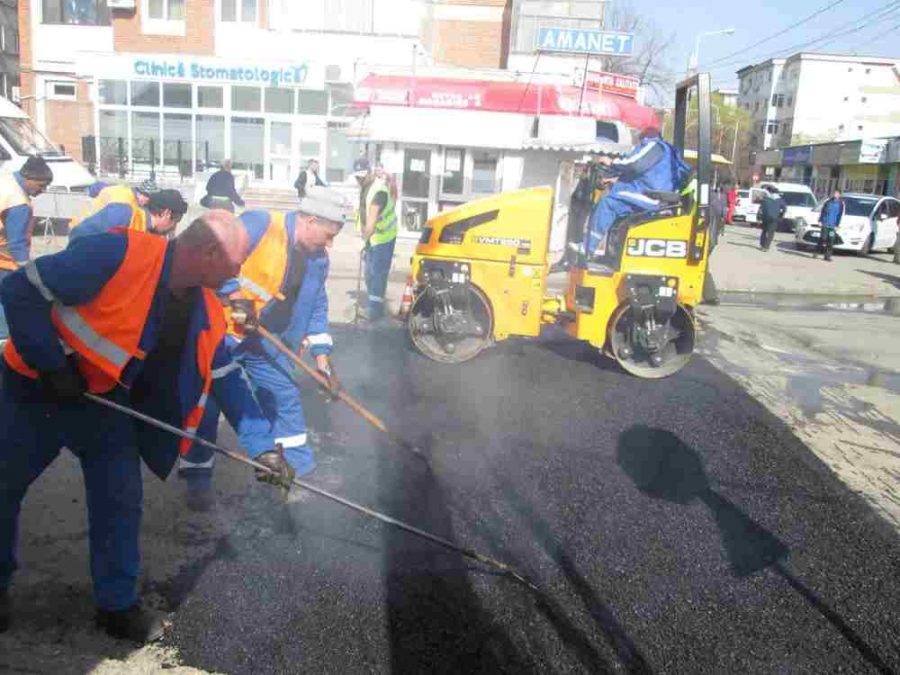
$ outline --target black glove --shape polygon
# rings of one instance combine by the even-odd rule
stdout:
[[[264,466],[271,471],[267,472],[260,469],[255,470],[257,480],[281,488],[285,499],[286,500],[296,472],[287,462],[284,457],[283,447],[279,444],[272,450],[265,452],[254,459],[255,462]]]
[[[246,332],[254,332],[259,326],[259,322],[255,304],[251,299],[237,298],[229,300],[229,304],[231,309],[231,318],[234,324]]]
[[[341,385],[335,373],[333,365],[329,364],[328,368],[318,368],[319,374],[323,376],[327,381],[328,390],[330,395],[329,401],[337,399],[342,389]]]
[[[87,382],[74,363],[69,359],[67,365],[57,370],[41,372],[40,379],[47,397],[52,401],[60,403],[73,402],[81,399],[88,390]]]

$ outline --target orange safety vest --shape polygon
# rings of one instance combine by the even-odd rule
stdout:
[[[242,288],[236,293],[241,297],[252,300],[259,316],[263,309],[275,300],[281,301],[285,299],[281,289],[288,266],[290,245],[286,224],[286,214],[281,212],[272,212],[269,226],[252,253],[242,265],[238,281]],[[239,338],[244,336],[243,332],[235,326],[231,319],[230,309],[226,307],[225,313],[229,334]]]
[[[79,218],[71,220],[69,226],[70,230],[76,228],[86,219],[96,214],[106,206],[112,203],[126,204],[132,207],[132,219],[128,226],[129,229],[141,232],[147,232],[147,220],[146,213],[138,204],[133,189],[126,185],[115,185],[104,188],[84,210]]]
[[[31,200],[21,187],[13,174],[2,174],[0,178],[0,218],[8,209],[22,205],[31,205]],[[5,224],[0,220],[0,270],[17,270],[18,266],[9,251],[8,242]]]
[[[167,243],[164,238],[131,230],[118,230],[126,233],[128,244],[122,264],[96,297],[83,305],[67,306],[56,300],[40,278],[39,270],[33,260],[26,268],[27,279],[52,303],[51,318],[66,352],[77,354],[77,367],[84,377],[91,393],[103,395],[122,383],[122,373],[132,358],[143,360],[147,357],[139,345],[155,296],[165,261]],[[220,302],[213,291],[203,288],[205,307],[210,327],[198,335],[196,366],[203,381],[202,390],[196,402],[191,405],[184,421],[184,428],[194,434],[204,413],[213,379],[212,357],[227,332]],[[3,356],[10,368],[27,377],[37,380],[38,372],[27,365],[16,349],[13,339],[6,341]],[[184,455],[190,449],[191,441],[182,441],[180,450]]]

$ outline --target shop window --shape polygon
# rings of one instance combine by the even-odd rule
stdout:
[[[98,145],[99,159],[102,172],[112,175],[125,175],[127,171],[128,143],[128,113],[124,111],[118,111],[100,110],[99,115],[99,132]]]
[[[497,152],[483,151],[473,153],[472,192],[490,194],[497,192],[497,171],[499,160],[499,156]]]
[[[326,181],[330,183],[342,183],[352,167],[356,154],[356,146],[351,143],[343,129],[335,128],[328,128],[327,145],[328,149],[326,169]]]
[[[131,104],[134,106],[155,107],[159,107],[160,103],[160,90],[158,82],[132,81],[131,86]]]
[[[447,148],[444,154],[444,168],[442,184],[442,193],[451,194],[459,195],[464,193],[464,186],[465,150]]]
[[[185,15],[184,12],[184,6],[185,0],[149,0],[148,7],[148,15],[150,19],[165,20],[183,20]]]
[[[110,26],[110,17],[107,0],[42,0],[42,23],[49,24],[102,26]]]
[[[245,112],[257,112],[261,111],[262,103],[262,90],[257,87],[233,86],[231,92],[231,106],[233,110]]]
[[[61,100],[76,101],[76,84],[72,82],[47,82],[48,92],[48,98],[55,100]]]
[[[427,149],[419,149],[407,148],[405,151],[403,180],[402,185],[403,196],[421,199],[428,199],[430,190],[430,167],[431,151]]]
[[[112,105],[127,105],[127,82],[122,80],[99,80],[99,99],[101,104]]]
[[[163,138],[164,142],[163,155],[164,166],[172,168],[182,176],[191,175],[190,167],[192,152],[191,114],[175,114],[165,113],[163,117]]]
[[[869,194],[874,191],[874,179],[865,179],[863,186],[863,192]]]
[[[209,108],[222,109],[224,106],[224,95],[222,87],[214,86],[197,86],[198,103],[198,107],[203,108]]]
[[[309,141],[305,142],[301,142],[300,146],[301,166],[305,168],[309,160],[314,159],[319,160],[321,152],[321,144],[318,142],[312,142]]]
[[[321,90],[299,90],[299,113],[307,115],[327,115],[329,111],[329,95],[327,91]]]
[[[256,118],[234,117],[231,121],[231,157],[234,169],[248,172],[256,179],[262,180],[264,176],[264,141],[265,135],[263,118]]]
[[[164,107],[173,108],[179,108],[192,109],[192,87],[190,84],[172,83],[167,83],[163,85],[163,97]]]
[[[197,165],[198,172],[219,167],[225,158],[225,118],[221,116],[198,115],[196,119]]]
[[[270,127],[270,153],[282,156],[290,156],[292,149],[292,124],[289,122],[278,122],[272,121]]]
[[[161,156],[160,133],[160,113],[140,112],[133,112],[132,117],[132,171],[137,172],[149,171],[159,165]]]
[[[257,23],[257,0],[221,0],[221,21],[226,22],[232,22]]]
[[[265,92],[265,111],[271,113],[290,114],[294,114],[294,102],[295,94],[293,89],[275,88],[267,88]]]

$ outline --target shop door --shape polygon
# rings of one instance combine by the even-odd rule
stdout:
[[[427,220],[431,173],[430,169],[431,155],[431,149],[422,149],[406,148],[404,159],[404,169],[402,183],[402,209],[401,226],[408,231],[419,231]]]
[[[267,164],[266,179],[276,184],[280,187],[290,187],[294,183],[293,176],[294,170],[292,164],[292,156],[294,132],[292,122],[286,121],[273,121],[268,122],[269,151]]]

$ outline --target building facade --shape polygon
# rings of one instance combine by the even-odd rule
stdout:
[[[750,138],[750,151],[755,152],[805,143],[817,143],[889,136],[900,134],[900,62],[893,59],[806,53],[798,53],[786,59],[773,59],[741,69],[737,74],[739,78],[738,104],[753,115],[754,125]]]
[[[20,47],[17,0],[0,0],[0,95],[18,104],[20,97],[20,70],[19,57]]]
[[[436,64],[475,68],[506,68],[509,51],[510,25],[514,0],[422,0],[420,38]]]
[[[712,93],[720,96],[723,104],[727,106],[734,107],[738,106],[738,90],[734,89],[724,89],[720,88],[713,91]]]

